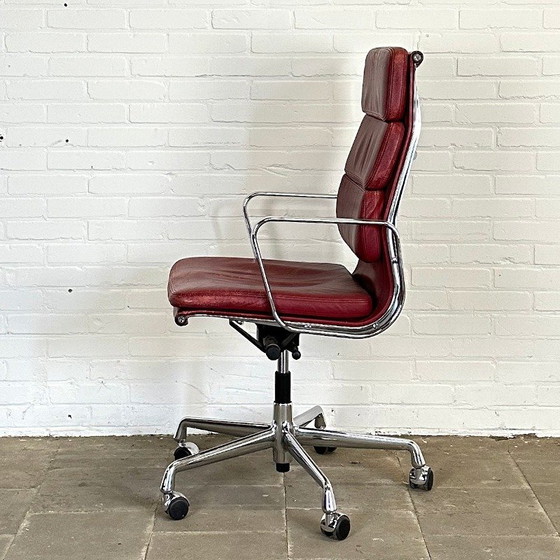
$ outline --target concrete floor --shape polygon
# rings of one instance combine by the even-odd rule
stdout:
[[[297,465],[285,476],[275,472],[269,451],[178,474],[177,486],[191,501],[191,510],[186,520],[172,521],[161,511],[158,488],[161,476],[175,446],[169,437],[91,438],[0,438],[0,560],[171,560],[184,557],[200,560],[314,559],[469,560],[549,560],[560,559],[560,440],[525,438],[509,440],[446,437],[417,438],[437,478],[432,492],[411,491],[406,484],[409,462],[407,453],[340,449],[328,456],[314,456],[333,482],[340,510],[351,516],[352,530],[347,541],[335,542],[319,534],[321,490]],[[222,441],[221,437],[206,436],[193,438],[203,449]]]

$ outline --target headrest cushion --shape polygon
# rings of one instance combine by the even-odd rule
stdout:
[[[370,50],[366,58],[362,91],[362,108],[365,113],[383,121],[394,121],[403,120],[406,106],[409,62],[409,54],[405,49],[398,47],[381,47]]]

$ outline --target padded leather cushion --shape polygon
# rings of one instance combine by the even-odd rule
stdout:
[[[384,219],[393,193],[395,180],[403,159],[403,153],[407,132],[405,111],[408,105],[410,62],[408,52],[401,48],[377,48],[370,51],[366,58],[362,96],[362,108],[366,114],[359,128],[345,165],[345,175],[342,180],[337,197],[337,217],[373,219]],[[382,241],[386,233],[381,227],[340,225],[339,230],[344,240],[360,260],[370,264],[380,258]]]
[[[356,183],[366,189],[377,190],[385,188],[394,173],[395,167],[400,155],[400,149],[405,131],[404,124],[400,122],[387,123],[366,115],[362,121],[348,156],[345,168],[347,175]]]
[[[337,199],[336,213],[338,217],[364,219],[383,219],[383,210],[386,198],[384,192],[379,190],[369,191],[363,188],[346,175],[344,175],[339,188]],[[339,231],[344,240],[353,251],[362,260],[366,262],[373,262],[380,257],[381,240],[384,233],[382,226],[358,226],[339,224]]]
[[[373,48],[366,57],[362,90],[362,110],[367,114],[384,121],[402,120],[404,117],[407,98],[407,83],[409,63],[409,55],[405,49],[397,47]]]
[[[175,308],[213,314],[233,315],[260,314],[270,316],[270,309],[257,263],[252,259],[227,257],[193,257],[178,261],[171,269],[168,286],[169,301]],[[371,314],[374,306],[370,295],[352,276],[344,266],[335,264],[264,260],[279,314],[304,319],[331,318],[339,321],[364,318]]]

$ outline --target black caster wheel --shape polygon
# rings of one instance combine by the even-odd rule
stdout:
[[[434,476],[432,469],[429,467],[425,466],[420,468],[412,468],[409,474],[409,484],[411,488],[415,489],[419,489],[429,491],[433,488]]]
[[[187,443],[182,443],[176,448],[174,452],[174,456],[175,460],[195,455],[199,453],[199,448],[194,444],[190,442],[185,442]]]
[[[176,461],[177,460],[186,457],[191,456],[192,454],[190,450],[186,448],[178,446],[175,450],[173,454]]]
[[[187,498],[183,495],[174,491],[172,494],[163,499],[166,504],[166,513],[174,520],[181,520],[187,516],[189,510],[190,504]]]
[[[337,448],[335,447],[330,447],[314,446],[314,449],[316,453],[321,455],[330,454],[334,452]]]
[[[346,539],[350,532],[351,525],[350,524],[350,520],[348,516],[344,514],[334,513],[336,514],[330,514],[330,516],[324,515],[321,521],[321,532],[326,536],[335,540],[342,540]]]

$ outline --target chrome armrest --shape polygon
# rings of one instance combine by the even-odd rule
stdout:
[[[305,324],[301,327],[297,328],[292,327],[281,318],[277,310],[269,281],[264,264],[258,240],[258,233],[262,226],[268,223],[280,222],[314,224],[344,224],[383,227],[389,230],[394,241],[390,248],[390,254],[392,266],[397,266],[402,285],[402,262],[400,256],[400,238],[399,233],[395,225],[389,221],[347,218],[298,218],[269,216],[262,219],[249,229],[249,233],[252,250],[259,267],[266,294],[274,320],[283,328],[292,332],[314,332],[318,334],[333,334],[333,330]],[[348,332],[353,328],[340,328],[338,332]]]
[[[325,194],[303,193],[298,193],[257,191],[257,192],[252,193],[245,198],[243,204],[243,211],[245,223],[248,230],[249,235],[251,235],[251,225],[248,210],[249,204],[252,199],[259,197],[295,198],[327,199],[337,199],[337,194]]]

